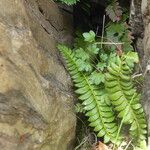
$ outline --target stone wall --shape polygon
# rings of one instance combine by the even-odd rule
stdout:
[[[70,79],[63,66],[58,52],[56,48],[57,42],[64,41],[71,41],[72,23],[71,16],[59,10],[56,4],[50,0],[0,0],[0,149],[5,150],[61,150],[72,150],[72,144],[75,134],[76,117],[73,111],[73,97],[71,96],[70,85]]]

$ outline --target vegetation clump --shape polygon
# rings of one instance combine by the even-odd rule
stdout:
[[[132,46],[132,37],[128,28],[126,21],[128,18],[127,12],[122,9],[119,5],[118,1],[115,0],[109,4],[106,8],[106,13],[110,18],[110,22],[105,26],[103,26],[103,31],[101,37],[97,37],[96,33],[92,31],[86,32],[79,36],[75,40],[74,47],[75,48],[71,49],[66,46],[62,44],[58,44],[58,49],[65,60],[68,72],[69,72],[75,87],[75,92],[78,96],[79,101],[78,108],[80,105],[80,112],[83,112],[88,118],[89,126],[93,128],[94,132],[97,133],[97,137],[104,137],[104,143],[112,142],[114,145],[119,146],[121,141],[125,140],[121,133],[122,133],[122,128],[127,125],[129,126],[129,140],[136,148],[134,149],[147,149],[142,145],[145,145],[147,130],[146,131],[147,126],[144,112],[141,104],[140,103],[140,95],[137,91],[132,76],[134,69],[134,65],[139,62],[138,55],[134,50]]]

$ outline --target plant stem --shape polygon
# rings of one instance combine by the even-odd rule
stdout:
[[[128,150],[127,149],[131,143],[132,141],[131,139],[127,145],[124,150]]]
[[[105,22],[105,14],[103,17],[103,23],[102,34],[101,43],[103,42],[104,34]],[[101,44],[101,47],[102,49],[102,45],[104,44]]]
[[[87,137],[82,140],[84,141],[80,141],[82,142],[76,147],[75,146],[75,150],[77,150],[87,141]]]
[[[96,42],[95,44],[110,45],[123,45],[125,43],[121,43],[109,42]]]

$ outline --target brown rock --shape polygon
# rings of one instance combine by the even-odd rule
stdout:
[[[0,3],[0,149],[7,150],[51,150],[71,150],[72,142],[74,138],[76,118],[73,109],[73,98],[69,90],[70,86],[70,80],[59,58],[59,54],[57,51],[56,46],[58,41],[62,41],[62,36],[64,41],[71,41],[71,37],[70,32],[71,26],[66,24],[67,20],[66,21],[55,3],[49,0],[1,0]]]
[[[150,137],[150,4],[150,0],[142,0],[142,10],[144,22],[144,39],[143,43],[144,47],[144,56],[143,60],[144,79],[145,77],[143,92],[143,103],[145,110],[148,123],[148,136]],[[148,150],[150,147],[150,138],[149,139],[149,145]]]

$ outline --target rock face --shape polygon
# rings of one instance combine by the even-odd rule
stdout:
[[[143,93],[142,92],[143,97],[142,102],[145,110],[148,126],[148,147],[149,145],[148,149],[150,149],[150,0],[132,0],[131,3],[131,11],[130,20],[131,30],[134,36],[136,37],[134,43],[135,41],[135,46],[140,56],[141,60],[142,71],[144,76],[144,80]]]
[[[145,27],[144,35],[144,39],[143,43],[144,47],[144,68],[143,66],[144,70],[144,74],[145,80],[144,84],[143,103],[144,104],[147,117],[148,123],[148,136],[150,137],[150,0],[142,0],[142,10],[144,22],[144,29]],[[150,147],[150,138],[149,139],[149,149]]]
[[[71,33],[71,17],[67,20],[66,14],[60,11],[54,2],[47,0],[0,0],[0,149],[5,150],[67,150],[71,150],[72,143],[75,133],[76,118],[73,109],[73,99],[70,90],[70,79],[63,66],[56,48],[57,41],[70,41],[72,36],[67,33]]]
[[[134,47],[135,49],[138,53],[141,59],[142,59],[144,54],[143,53],[143,32],[144,30],[143,21],[141,9],[141,4],[142,0],[131,0],[130,11],[130,17],[129,22],[132,34],[133,37],[134,35]]]

